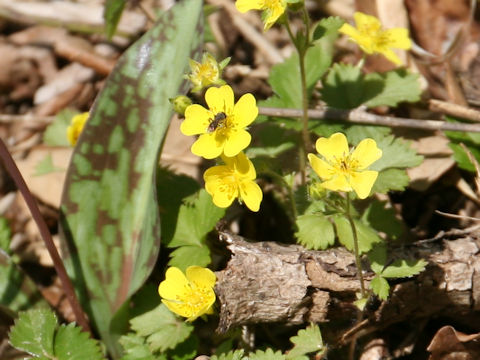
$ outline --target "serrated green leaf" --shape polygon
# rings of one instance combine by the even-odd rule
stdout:
[[[394,106],[401,102],[415,102],[419,100],[421,92],[418,76],[414,74],[409,74],[405,69],[398,69],[381,74],[377,73],[372,73],[364,75],[358,67],[348,64],[337,63],[333,65],[326,77],[322,91],[322,98],[329,106],[344,109],[351,109],[359,106],[363,104],[370,107],[373,107],[381,105]]]
[[[43,143],[50,146],[60,146],[69,147],[71,146],[67,138],[67,129],[70,124],[73,117],[79,113],[71,109],[64,109],[58,113],[55,117],[54,121],[48,125],[43,135]]]
[[[461,145],[453,143],[447,144],[453,152],[453,157],[455,161],[461,169],[466,170],[471,172],[475,172],[476,170],[474,165],[471,161],[469,157]],[[477,161],[480,162],[480,149],[476,146],[466,145],[464,144]]]
[[[168,264],[170,266],[174,266],[180,268],[184,272],[190,266],[196,265],[197,266],[205,267],[210,264],[211,260],[209,247],[205,244],[201,246],[192,245],[194,246],[191,246],[188,245],[179,247],[173,251],[170,255],[171,258]]]
[[[178,216],[177,226],[172,241],[167,245],[170,247],[175,247],[189,245],[200,247],[204,244],[204,236],[215,228],[216,223],[224,216],[226,210],[218,207],[213,204],[212,197],[202,188],[198,193],[186,200],[184,205],[181,206]]]
[[[403,191],[409,185],[410,179],[407,174],[406,170],[402,169],[398,169],[392,168],[393,169],[382,170],[378,175],[377,179],[372,188],[371,193],[386,193],[389,191]]]
[[[399,259],[392,264],[387,267],[382,271],[381,275],[386,278],[400,278],[411,277],[420,273],[425,270],[425,266],[429,263],[422,259],[416,260],[409,260]]]
[[[47,174],[54,172],[61,172],[65,171],[65,169],[57,167],[53,164],[53,162],[51,154],[49,153],[48,155],[35,166],[35,172],[32,176],[39,176]]]
[[[148,346],[145,342],[145,338],[132,333],[122,336],[119,341],[122,346],[124,350],[124,355],[120,360],[156,360],[155,356],[151,352]]]
[[[377,275],[372,279],[370,283],[370,287],[374,294],[378,296],[381,300],[385,300],[387,299],[389,295],[389,291],[390,287],[387,280],[383,277],[379,275]]]
[[[171,107],[168,100],[186,89],[184,74],[190,58],[200,51],[203,12],[201,0],[189,0],[176,3],[170,10],[162,14],[157,23],[125,52],[108,78],[91,111],[89,120],[75,149],[67,176],[62,202],[62,232],[66,246],[70,251],[65,261],[71,277],[75,279],[77,289],[81,291],[80,297],[93,325],[98,331],[113,358],[119,358],[121,350],[117,341],[128,320],[128,309],[125,305],[132,294],[136,292],[148,277],[156,262],[160,244],[160,229],[159,212],[156,200],[156,187],[155,176],[158,164],[158,156],[171,115]]]
[[[244,356],[244,350],[235,350],[233,351],[229,351],[228,353],[224,354],[216,355],[212,355],[210,358],[210,360],[242,360],[244,359],[243,354]]]
[[[367,138],[371,138],[379,142],[383,139],[391,134],[391,128],[384,126],[370,126],[361,124],[363,125],[352,125],[347,128],[344,132],[350,144],[357,146],[361,141]]]
[[[399,239],[404,232],[405,226],[402,221],[397,218],[395,211],[392,207],[389,207],[387,202],[382,202],[378,200],[374,199],[362,215],[362,221],[369,225],[377,231],[385,233],[389,238],[394,240]]]
[[[379,243],[374,246],[371,251],[367,254],[370,264],[372,270],[378,275],[380,275],[385,267],[387,263],[387,251],[385,243]]]
[[[310,353],[315,352],[319,355],[325,351],[323,341],[318,325],[310,324],[306,329],[302,329],[298,331],[297,335],[290,338],[290,341],[295,345],[287,354],[286,359],[294,359],[300,356]]]
[[[193,326],[173,314],[164,304],[161,304],[154,309],[130,320],[131,328],[139,335],[145,337],[151,351],[164,351],[175,348],[176,345],[181,343],[186,340],[193,330]]]
[[[421,93],[420,82],[418,74],[409,73],[406,69],[398,69],[381,74],[377,73],[370,73],[364,76],[364,82],[373,82],[377,81],[383,84],[383,86],[380,93],[375,94],[372,98],[364,103],[368,107],[374,107],[382,105],[393,107],[397,106],[400,102],[416,102],[420,100]]]
[[[88,333],[82,331],[80,327],[75,326],[74,322],[67,325],[61,325],[58,329],[55,338],[54,348],[55,354],[55,359],[62,360],[83,360],[87,359],[92,360],[98,360],[105,359],[102,355],[98,341],[90,338]]]
[[[189,360],[194,359],[197,353],[197,348],[199,343],[198,336],[192,335],[183,342],[179,344],[173,349],[169,350],[166,354],[168,360]]]
[[[406,141],[400,138],[396,138],[391,135],[374,139],[377,143],[377,145],[382,151],[382,157],[369,167],[372,170],[381,171],[390,168],[405,168],[417,166],[423,161],[423,157],[416,154],[416,151],[410,146],[411,142]]]
[[[374,244],[382,242],[382,240],[372,228],[358,220],[354,219],[358,240],[358,245],[360,254],[367,252],[371,250]],[[336,228],[338,238],[340,243],[344,246],[350,251],[354,251],[354,245],[352,229],[350,224],[348,220],[345,216],[341,215],[335,215],[333,217]]]
[[[329,219],[322,214],[308,214],[297,217],[296,223],[299,231],[295,233],[298,242],[306,248],[315,250],[324,249],[334,244],[335,239],[335,234],[333,226]]]
[[[269,348],[264,351],[260,350],[255,351],[254,353],[249,353],[248,357],[249,360],[284,360],[286,359],[285,355],[283,355],[280,350],[275,352],[271,349]]]
[[[339,29],[345,22],[344,20],[338,17],[334,16],[329,16],[331,17],[324,18],[319,21],[313,33],[313,41],[317,42],[320,41],[326,41],[329,46],[332,47],[334,42],[337,38]],[[328,39],[325,38],[328,37]]]
[[[34,356],[47,356],[53,358],[54,354],[54,350],[53,346],[55,330],[57,323],[56,317],[52,311],[48,309],[34,309],[26,312],[21,312],[13,327],[11,328],[9,337],[11,345]]]
[[[115,33],[118,24],[124,9],[127,0],[107,0],[105,4],[104,14],[103,15],[105,22],[107,38],[111,39]]]

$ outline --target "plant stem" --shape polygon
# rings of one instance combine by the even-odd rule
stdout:
[[[67,274],[63,263],[53,242],[52,237],[43,217],[33,196],[27,187],[26,183],[2,139],[0,137],[0,156],[7,171],[13,179],[18,189],[22,194],[26,203],[39,230],[40,234],[51,257],[56,271],[58,275],[77,322],[81,326],[84,331],[91,333],[91,331],[83,311],[76,295],[72,284]]]
[[[348,191],[346,194],[347,205],[346,206],[346,215],[351,226],[353,238],[354,246],[354,252],[357,270],[358,277],[359,279],[362,299],[366,299],[366,294],[363,275],[363,271],[360,256],[359,249],[357,232],[355,224],[351,215],[350,209],[351,205],[350,194]]]

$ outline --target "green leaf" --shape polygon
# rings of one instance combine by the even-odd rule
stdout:
[[[365,76],[364,81],[373,83],[377,81],[383,84],[382,91],[364,103],[368,107],[374,107],[382,105],[393,107],[397,106],[400,102],[419,102],[421,95],[421,91],[419,78],[418,74],[409,73],[406,69],[397,69],[382,74],[376,73],[370,73]],[[367,92],[370,90],[366,87]],[[366,94],[366,98],[370,95]]]
[[[371,194],[376,193],[386,193],[389,191],[403,191],[409,185],[410,179],[404,169],[398,169],[393,168],[384,170],[379,173],[376,181],[371,191]]]
[[[191,245],[202,246],[206,235],[215,228],[216,223],[224,216],[226,210],[218,207],[213,204],[212,197],[203,188],[199,192],[187,199],[180,209],[176,229],[172,240],[167,247],[175,247],[187,245]]]
[[[380,171],[390,168],[405,168],[417,166],[423,161],[423,157],[416,154],[416,151],[410,146],[411,142],[406,141],[400,138],[396,138],[392,135],[374,139],[377,143],[378,148],[382,149],[382,157],[371,165],[368,169]]]
[[[193,335],[183,342],[179,344],[173,349],[168,351],[166,354],[167,359],[172,360],[189,360],[194,359],[197,353],[197,349],[199,342],[197,336]]]
[[[102,355],[98,341],[90,338],[88,333],[82,331],[80,327],[75,326],[74,322],[67,325],[61,325],[57,331],[55,338],[54,351],[55,349],[55,359],[62,360],[83,360],[87,359],[91,360],[104,359]]]
[[[170,255],[171,258],[168,264],[170,266],[174,266],[180,268],[184,272],[190,266],[198,266],[205,267],[210,264],[211,260],[209,247],[205,244],[200,246],[194,245],[187,245],[179,247],[173,251]]]
[[[21,312],[16,320],[14,325],[10,331],[10,343],[16,348],[38,357],[45,356],[52,358],[55,356],[53,345],[55,330],[57,323],[56,317],[52,311],[48,309],[35,309],[25,312]]]
[[[43,143],[50,146],[60,146],[69,147],[71,146],[67,138],[67,129],[71,122],[71,119],[76,115],[80,113],[71,109],[64,109],[58,113],[55,117],[54,121],[48,125],[43,135]]]
[[[186,340],[193,330],[193,325],[184,321],[172,313],[163,303],[156,307],[156,308],[130,320],[131,327],[137,334],[146,338],[150,351],[164,351],[175,348],[179,344]]]
[[[122,336],[119,341],[123,348],[125,353],[121,360],[156,360],[156,358],[151,352],[148,346],[145,341],[145,338],[137,335],[131,332],[130,334]]]
[[[382,105],[395,106],[402,102],[415,102],[420,100],[421,90],[417,74],[409,74],[405,69],[398,69],[381,74],[377,73],[372,73],[364,75],[358,67],[347,64],[336,63],[330,70],[324,82],[324,86],[322,90],[322,98],[329,106],[342,109],[353,109],[363,104],[369,107],[373,107]]]
[[[7,254],[11,254],[10,246],[11,238],[11,232],[9,224],[6,218],[0,217],[0,249],[2,250]]]
[[[286,359],[285,355],[283,355],[280,350],[275,352],[271,349],[269,348],[264,351],[260,350],[255,351],[254,353],[249,353],[248,357],[249,360],[284,360]]]
[[[399,239],[404,232],[405,226],[402,221],[397,218],[395,211],[386,201],[382,202],[378,200],[374,199],[362,215],[362,221],[369,225],[377,231],[385,233],[391,239],[395,240]]]
[[[461,145],[453,143],[450,143],[448,146],[452,149],[453,153],[453,157],[455,161],[461,169],[466,170],[471,172],[475,172],[476,170],[474,165]],[[480,150],[476,144],[476,146],[466,145],[464,144],[478,162],[480,162]]]
[[[52,157],[50,153],[46,155],[44,159],[37,164],[35,168],[35,172],[33,176],[39,176],[47,174],[54,172],[63,172],[65,169],[60,168],[55,166],[53,163]]]
[[[422,259],[416,260],[409,260],[399,259],[392,264],[387,267],[382,271],[381,275],[386,278],[400,278],[411,277],[420,273],[425,270],[425,266],[428,265],[426,261]]]
[[[124,9],[127,0],[107,0],[105,4],[104,14],[103,14],[105,21],[107,38],[110,40],[115,33],[118,24]]]
[[[374,294],[378,296],[381,300],[385,300],[387,299],[389,295],[389,291],[390,287],[387,280],[383,277],[379,275],[377,275],[371,280],[370,285],[371,288]]]
[[[145,281],[155,265],[160,245],[160,228],[159,211],[156,201],[156,175],[159,153],[171,116],[171,107],[168,100],[186,89],[184,75],[189,59],[199,51],[202,40],[202,0],[189,0],[176,3],[170,10],[162,14],[158,22],[123,54],[107,80],[92,109],[90,118],[75,149],[67,176],[62,201],[62,231],[65,244],[69,251],[65,260],[70,276],[74,279],[85,309],[113,358],[119,358],[121,350],[117,340],[127,324],[129,308],[124,305]]]
[[[371,250],[374,244],[382,242],[382,240],[372,228],[358,220],[354,219],[358,240],[358,245],[360,254],[367,252]],[[337,235],[341,244],[345,246],[349,251],[354,251],[354,246],[353,235],[351,226],[348,220],[345,216],[341,215],[335,215],[333,217],[337,232]]]
[[[320,330],[318,325],[311,324],[305,329],[299,330],[296,336],[291,337],[290,340],[295,346],[287,353],[286,359],[293,359],[298,357],[309,353],[316,352],[316,354],[322,354],[325,350]]]
[[[296,223],[299,230],[295,234],[298,242],[306,248],[315,250],[324,249],[334,244],[335,238],[335,234],[333,226],[329,219],[322,214],[312,214],[302,215],[297,218]]]
[[[243,354],[244,356],[244,350],[235,350],[233,351],[229,351],[228,353],[224,354],[216,355],[212,355],[210,358],[210,360],[242,360],[244,359]]]
[[[385,243],[379,243],[374,246],[371,251],[367,254],[370,264],[372,270],[378,275],[380,275],[385,267],[387,263],[387,251]]]

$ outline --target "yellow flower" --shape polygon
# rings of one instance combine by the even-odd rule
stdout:
[[[404,28],[395,28],[382,30],[380,21],[375,17],[359,12],[355,12],[354,17],[357,29],[348,24],[344,23],[338,31],[349,36],[353,41],[357,43],[364,52],[368,54],[377,53],[381,53],[389,60],[399,66],[402,62],[391,48],[397,48],[407,50],[411,48],[411,42],[408,30]]]
[[[221,78],[221,73],[223,69],[229,62],[230,58],[223,60],[220,64],[216,61],[214,57],[208,53],[204,53],[201,63],[191,59],[189,63],[190,64],[191,74],[186,76],[193,84],[192,92],[197,92],[211,85],[222,85],[225,83]]]
[[[258,212],[263,195],[259,186],[255,183],[256,173],[255,169],[252,163],[242,151],[237,156],[230,158],[223,156],[225,164],[209,168],[204,174],[205,186],[207,192],[212,196],[214,204],[219,207],[224,208],[230,206],[234,199],[238,198],[241,201],[245,202],[246,206],[252,211]]]
[[[209,109],[197,104],[192,105],[187,108],[185,112],[185,119],[182,123],[180,128],[182,133],[186,135],[201,135],[198,139],[192,146],[191,151],[196,155],[201,156],[207,159],[212,159],[217,157],[224,153],[227,157],[231,157],[235,156],[249,145],[251,140],[251,135],[244,129],[254,121],[258,114],[255,97],[251,94],[244,94],[234,106],[234,93],[230,86],[226,85],[218,88],[214,87],[209,88],[206,92],[205,99]]]
[[[67,131],[67,138],[71,145],[75,146],[79,137],[88,118],[89,114],[88,112],[84,112],[76,115],[72,118],[70,126],[68,126]]]
[[[244,13],[250,10],[263,10],[262,18],[265,23],[264,28],[265,31],[269,29],[278,19],[285,11],[287,6],[287,0],[236,0],[236,6],[237,10]]]
[[[350,153],[347,140],[344,134],[340,133],[335,133],[329,138],[319,138],[316,143],[316,148],[318,152],[324,158],[321,159],[313,154],[308,154],[308,158],[313,169],[323,181],[320,185],[332,191],[343,191],[348,192],[354,190],[360,199],[366,198],[369,194],[378,175],[377,171],[366,170],[366,168],[379,159],[382,155],[382,151],[377,147],[376,142],[372,139],[363,139],[354,150]]]
[[[158,292],[162,298],[162,302],[167,306],[169,310],[183,317],[187,317],[187,321],[193,321],[197,318],[205,314],[213,314],[213,305],[216,298],[213,288],[216,281],[216,276],[211,270],[197,266],[191,266],[186,269],[186,277],[181,270],[175,267],[171,267],[166,271],[165,280],[161,282],[158,288]]]

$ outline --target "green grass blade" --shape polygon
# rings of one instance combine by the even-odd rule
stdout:
[[[171,107],[167,99],[180,93],[189,57],[201,50],[202,0],[186,0],[177,4],[162,16],[153,28],[133,45],[119,60],[92,109],[91,116],[76,147],[67,176],[62,201],[62,230],[68,250],[66,264],[80,294],[82,303],[113,357],[119,357],[118,338],[124,318],[111,323],[116,311],[126,309],[122,305],[143,283],[151,272],[157,258],[160,244],[160,225],[156,201],[155,178],[159,152],[171,115]]]

